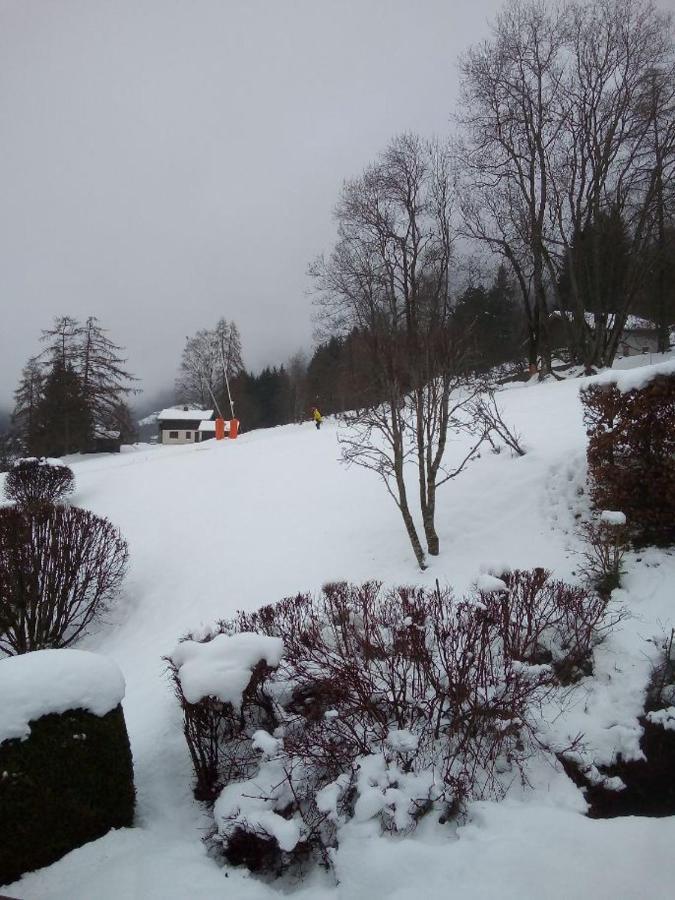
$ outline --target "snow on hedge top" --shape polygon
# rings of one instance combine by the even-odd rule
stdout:
[[[279,638],[248,632],[243,632],[232,635],[218,634],[213,640],[202,643],[190,640],[180,643],[170,656],[178,671],[178,677],[186,700],[190,703],[196,703],[208,695],[237,706],[241,705],[242,695],[249,683],[253,669],[262,659],[270,666],[278,666],[283,654],[283,640]]]
[[[487,573],[483,573],[478,576],[476,583],[478,590],[490,593],[508,591],[508,588],[505,582],[499,578]]]
[[[675,375],[675,360],[668,361],[648,366],[643,366],[626,370],[609,370],[588,380],[588,385],[615,385],[621,393],[626,393],[631,390],[643,388],[656,377],[662,375]]]
[[[41,466],[65,467],[65,465],[61,459],[45,457],[26,457],[15,460],[13,464],[15,468],[23,465],[36,463]]]
[[[99,716],[105,715],[120,703],[125,693],[125,681],[120,669],[110,658],[89,652],[67,649],[46,649],[10,657],[0,660],[0,743],[11,738],[26,738],[30,733],[30,723],[48,714],[59,714],[71,709],[84,709]]]
[[[605,510],[600,513],[600,521],[606,524],[614,526],[622,526],[626,524],[626,515],[621,511]]]

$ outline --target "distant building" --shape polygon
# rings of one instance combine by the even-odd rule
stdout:
[[[121,434],[119,430],[109,430],[97,428],[92,438],[82,452],[87,453],[119,453],[121,448]]]
[[[208,435],[208,427],[202,428],[212,421],[214,417],[214,410],[193,409],[187,406],[163,409],[157,416],[158,428],[158,441],[163,444],[173,445],[199,442],[206,438],[201,435]],[[215,421],[213,427],[215,434]],[[214,437],[214,433],[208,436]]]
[[[215,438],[216,432],[216,420],[206,420],[201,422],[200,422],[198,431],[199,435],[199,442]],[[224,430],[225,434],[229,434],[230,424],[228,420],[224,420]]]
[[[630,314],[627,318],[620,340],[618,349],[619,355],[626,356],[656,352],[658,347],[657,326],[650,320],[636,316]],[[566,339],[567,333],[564,327],[563,318],[571,322],[575,315],[570,311],[555,310],[550,314],[549,321],[550,337],[553,348],[563,346]],[[590,312],[585,312],[584,317],[587,326],[592,331],[594,327],[594,315]],[[614,314],[609,314],[607,322],[608,329],[612,328],[614,320]]]
[[[649,320],[635,316],[629,316],[623,331],[619,347],[620,355],[627,356],[645,353],[653,353],[658,351],[658,334],[656,324]]]

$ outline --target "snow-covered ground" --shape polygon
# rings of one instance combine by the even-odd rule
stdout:
[[[79,647],[109,655],[123,671],[127,684],[124,708],[132,744],[138,800],[137,827],[112,833],[2,891],[23,900],[164,900],[219,897],[256,900],[277,897],[291,886],[266,885],[243,871],[223,868],[206,854],[201,838],[210,821],[191,796],[191,772],[178,709],[161,660],[183,634],[224,617],[336,579],[359,581],[375,578],[390,583],[449,583],[460,594],[483,573],[504,567],[546,566],[564,579],[574,579],[579,561],[575,513],[585,514],[585,436],[578,394],[583,378],[564,381],[511,386],[498,395],[507,420],[520,432],[528,453],[521,458],[487,452],[439,494],[438,523],[442,552],[425,573],[418,572],[396,509],[374,474],[340,465],[336,424],[328,419],[319,433],[310,423],[245,434],[237,440],[182,447],[141,446],[117,456],[103,455],[72,459],[77,485],[73,502],[110,518],[129,540],[131,564],[122,601]],[[381,837],[372,822],[345,828],[336,863],[337,879],[319,872],[293,889],[301,900],[353,900],[460,896],[464,898],[657,898],[675,896],[675,819],[585,819],[583,796],[560,771],[545,767],[534,773],[532,788],[514,790],[502,804],[474,803],[468,823],[456,830],[426,820],[412,838]],[[632,614],[597,653],[595,676],[578,687],[575,703],[557,726],[558,733],[585,731],[590,752],[599,763],[636,750],[639,737],[637,719],[654,649],[648,640],[670,628],[675,618],[675,553],[651,550],[630,557],[621,600]],[[623,369],[646,364],[649,359],[635,357],[618,363]],[[461,459],[464,438],[447,451]]]

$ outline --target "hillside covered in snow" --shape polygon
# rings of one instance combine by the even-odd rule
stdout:
[[[675,818],[587,819],[584,796],[558,766],[532,766],[528,784],[514,783],[504,801],[472,803],[466,821],[452,826],[425,819],[414,834],[404,837],[382,836],[372,820],[346,826],[335,859],[335,874],[314,870],[301,884],[267,883],[209,856],[202,840],[210,826],[209,817],[192,796],[192,773],[177,705],[163,659],[187,632],[197,633],[220,619],[338,580],[450,586],[459,596],[488,573],[542,566],[568,582],[578,581],[582,542],[578,523],[591,516],[586,488],[586,439],[578,390],[588,379],[509,384],[498,396],[506,420],[521,436],[526,455],[485,452],[439,492],[437,520],[442,554],[419,572],[394,505],[373,473],[340,464],[337,421],[327,420],[320,432],[309,423],[244,434],[237,439],[178,447],[138,445],[120,454],[70,458],[77,485],[71,502],[109,518],[129,541],[130,569],[121,601],[77,647],[110,656],[126,677],[125,715],[132,745],[138,801],[136,827],[116,831],[2,890],[7,896],[32,900],[149,900],[214,897],[262,900],[289,890],[304,900],[351,900],[460,896],[464,898],[659,898],[675,893]],[[583,735],[587,754],[600,765],[639,754],[640,715],[658,641],[675,623],[675,552],[651,549],[629,553],[623,586],[612,599],[629,613],[597,650],[593,675],[581,680],[555,726],[559,735]],[[463,436],[449,440],[449,462],[467,452]],[[616,366],[646,367],[647,358],[632,358]],[[647,369],[636,369],[623,383],[639,383]]]

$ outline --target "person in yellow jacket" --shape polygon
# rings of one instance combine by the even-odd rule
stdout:
[[[322,416],[318,408],[314,407],[312,410],[312,414],[314,422],[316,426],[317,430],[319,430],[322,422],[323,421]]]

